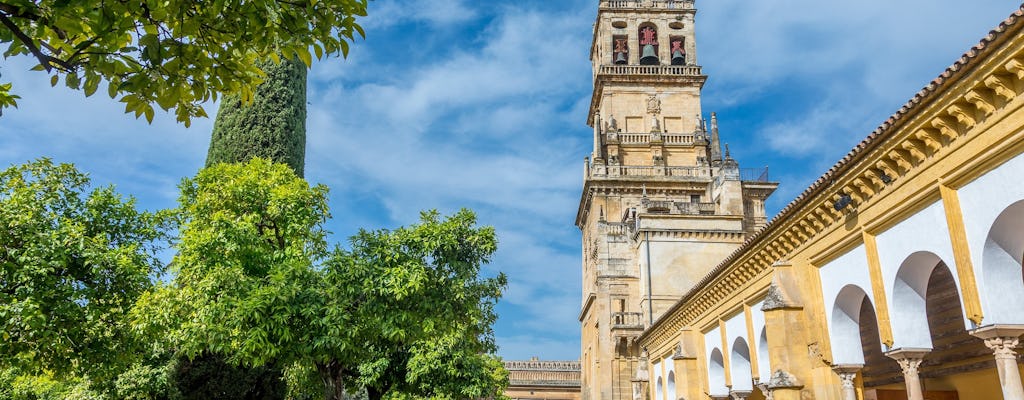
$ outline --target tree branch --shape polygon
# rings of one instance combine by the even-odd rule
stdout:
[[[6,11],[0,15],[0,24],[2,24],[6,27],[22,42],[44,67],[48,73],[52,71],[52,67],[49,60],[52,58],[42,53],[40,49],[33,42],[31,38],[21,31],[19,27],[10,20]]]

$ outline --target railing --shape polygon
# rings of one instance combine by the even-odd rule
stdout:
[[[682,214],[693,215],[705,215],[714,214],[716,210],[716,203],[703,203],[683,202],[681,203],[677,203],[678,208]]]
[[[624,9],[656,8],[659,9],[690,9],[694,8],[694,0],[602,0],[599,6],[603,8]]]
[[[623,236],[628,234],[629,232],[630,225],[625,223],[616,223],[604,222],[599,225],[600,232],[608,235],[617,236]]]
[[[628,145],[635,144],[648,144],[659,138],[667,145],[693,145],[695,141],[695,135],[691,133],[687,134],[681,133],[613,133],[610,134],[610,140],[618,140],[620,144]]]
[[[745,168],[740,170],[740,179],[743,181],[766,182],[770,182],[768,167],[762,168]]]
[[[591,176],[600,177],[609,177],[619,176],[632,177],[665,177],[684,178],[707,179],[711,177],[707,168],[701,167],[672,167],[650,166],[642,166],[592,165],[589,171]]]
[[[692,65],[685,65],[681,66],[671,65],[601,65],[598,70],[598,74],[603,75],[667,75],[690,76],[700,76],[702,71],[700,66]]]
[[[646,144],[650,142],[651,134],[633,133],[618,133],[617,137],[620,143],[625,144]]]
[[[591,177],[611,177],[618,176],[641,177],[661,177],[684,178],[692,178],[696,180],[700,180],[711,179],[711,173],[707,168],[699,167],[647,167],[625,166],[608,166],[595,164],[590,166],[589,172]]]
[[[581,368],[580,362],[576,361],[549,361],[532,360],[528,361],[505,361],[504,363],[506,370],[543,371],[579,371]]]
[[[686,177],[705,178],[710,177],[710,173],[707,168],[701,167],[666,167],[666,175],[674,177]]]
[[[530,361],[505,361],[504,365],[509,374],[509,386],[517,386],[579,387],[581,380],[581,363],[577,361],[548,361],[532,360]]]
[[[695,141],[695,134],[663,134],[662,138],[665,144],[672,145],[693,145]]]
[[[638,312],[616,312],[612,314],[612,329],[643,329],[642,313]]]
[[[652,213],[669,213],[674,207],[675,203],[671,201],[645,201],[644,204],[647,212]]]

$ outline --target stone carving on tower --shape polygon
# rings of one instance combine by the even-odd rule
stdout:
[[[716,114],[710,114],[710,124],[705,120],[700,98],[706,78],[698,64],[694,24],[696,11],[693,0],[600,0],[591,53],[595,84],[587,123],[593,128],[593,153],[586,159],[584,184],[576,221],[583,234],[583,296],[580,316],[582,353],[581,383],[583,400],[630,400],[642,386],[637,373],[646,375],[636,339],[683,294],[766,223],[764,201],[778,185],[768,180],[767,169],[745,170],[723,148]]]

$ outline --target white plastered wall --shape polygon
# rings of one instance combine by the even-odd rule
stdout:
[[[819,269],[822,285],[823,305],[829,320],[827,325],[831,344],[833,363],[838,364],[863,364],[863,352],[859,334],[845,334],[843,330],[835,328],[837,324],[847,324],[853,321],[836,320],[836,301],[843,289],[848,286],[855,286],[861,289],[873,305],[875,300],[871,291],[871,284],[865,249],[863,243],[847,253],[828,263]],[[850,316],[856,318],[859,316]]]
[[[761,338],[762,332],[765,332],[766,322],[765,316],[762,308],[765,302],[762,301],[752,306],[752,321],[754,329],[754,333],[755,337],[748,339],[752,348],[751,351],[757,354],[758,373],[760,382],[768,382],[771,373],[770,362],[768,352],[767,343],[762,343]]]
[[[876,237],[883,282],[887,295],[888,307],[893,330],[894,348],[931,348],[932,344],[925,307],[925,299],[928,280],[939,260],[943,261],[950,270],[959,290],[960,278],[956,270],[944,208],[941,201],[936,201],[912,216],[904,220]],[[965,316],[965,327],[969,324]]]
[[[661,360],[653,361],[652,367],[653,371],[651,383],[653,384],[655,391],[655,400],[666,400],[664,394],[662,366]]]
[[[1021,276],[1020,262],[1022,255],[1018,248],[1024,243],[1019,240],[1015,243],[998,243],[989,241],[989,234],[996,220],[1008,207],[1024,199],[1024,185],[1021,180],[1024,175],[1024,155],[1019,155],[963,187],[958,191],[971,257],[984,314],[983,325],[1002,324],[1024,324],[1024,281]],[[1018,218],[1004,227],[1021,231],[1024,220]],[[1005,268],[993,268],[1001,262]]]
[[[726,349],[722,349],[721,331],[717,327],[704,334],[705,351],[704,355],[708,368],[708,381],[710,394],[718,396],[724,396],[729,394],[729,389],[726,385],[725,377],[724,364],[722,366],[723,370],[716,372],[716,368],[711,361],[712,355],[716,350],[720,352],[724,359],[726,355]]]
[[[676,386],[674,380],[669,378],[675,378],[674,369],[675,363],[671,356],[666,356],[663,360],[665,378],[664,379],[665,384],[664,389],[664,398],[667,400],[676,400],[680,397],[676,392]]]
[[[741,391],[753,389],[752,378],[752,372],[748,364],[746,366],[744,361],[737,358],[732,347],[738,338],[748,343],[748,333],[745,314],[741,312],[731,316],[726,320],[727,348],[723,349],[723,353],[727,354],[730,360],[731,378],[732,389]],[[752,351],[747,343],[748,351]]]

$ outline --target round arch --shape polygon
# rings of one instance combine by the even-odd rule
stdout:
[[[741,391],[748,391],[753,389],[751,360],[749,347],[746,340],[741,337],[737,337],[732,344],[730,358],[730,369],[732,381],[732,390]]]
[[[898,270],[893,286],[891,317],[894,339],[896,347],[931,349],[933,346],[929,329],[926,307],[927,290],[933,272],[938,268],[945,268],[948,272],[948,266],[941,258],[933,253],[925,251],[920,251],[912,254],[905,259]],[[960,299],[959,290],[956,297]]]
[[[660,62],[659,48],[660,44],[658,27],[653,22],[643,22],[638,26],[637,37],[637,42],[640,53],[639,61],[641,65],[658,65]]]
[[[729,396],[729,389],[726,385],[726,378],[723,354],[720,349],[714,348],[709,357],[708,367],[709,387],[710,394],[717,396]]]
[[[992,224],[985,242],[982,257],[982,289],[988,298],[988,307],[985,311],[985,324],[1024,324],[1024,307],[1019,306],[1024,303],[1024,270],[1022,270],[1022,258],[1024,258],[1024,199],[1012,204],[1002,211]]]
[[[664,394],[663,381],[661,377],[659,376],[656,383],[656,400],[665,400]]]
[[[669,371],[667,378],[667,382],[665,395],[667,400],[676,400],[677,397],[674,371]]]
[[[847,285],[842,288],[836,297],[832,311],[830,323],[830,340],[834,364],[865,364],[860,332],[860,318],[862,306],[866,303],[872,308],[870,299],[861,287],[854,285]]]
[[[759,377],[762,382],[767,383],[771,375],[770,355],[768,345],[766,326],[761,328],[757,348]]]

